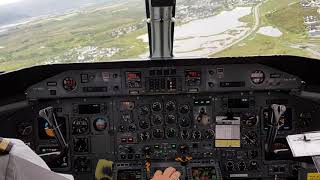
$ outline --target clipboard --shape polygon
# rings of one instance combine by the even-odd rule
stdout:
[[[320,132],[309,132],[311,133],[298,134],[294,135],[290,135],[286,138],[289,145],[292,153],[294,157],[303,157],[308,156],[312,157],[313,161],[318,172],[319,174],[320,172]]]
[[[294,157],[316,156],[319,156],[320,154],[320,132],[310,132],[312,133],[298,134],[292,135],[288,135],[287,138],[286,138],[291,150]]]

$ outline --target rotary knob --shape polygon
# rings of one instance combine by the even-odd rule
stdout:
[[[145,146],[143,149],[144,154],[146,155],[150,155],[152,152],[152,150],[150,146]]]
[[[189,150],[189,147],[186,145],[180,145],[179,148],[179,152],[182,154],[187,154]]]
[[[121,124],[118,128],[118,131],[121,132],[125,132],[126,131],[126,127],[122,125]]]

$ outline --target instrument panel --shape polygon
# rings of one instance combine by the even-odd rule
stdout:
[[[282,149],[288,149],[285,139],[286,135],[305,131],[312,123],[314,106],[307,101],[296,97],[288,93],[301,88],[301,78],[260,64],[230,64],[228,65],[130,68],[113,69],[73,70],[64,72],[31,86],[26,92],[27,97],[33,109],[33,126],[35,130],[32,144],[37,153],[58,152],[58,144],[53,133],[48,130],[48,124],[42,119],[38,117],[39,110],[49,106],[53,107],[63,135],[69,144],[68,154],[49,165],[53,170],[72,173],[78,179],[113,179],[122,180],[127,179],[138,180],[151,179],[154,172],[158,169],[162,170],[170,166],[174,167],[182,173],[181,179],[225,179],[242,178],[249,179],[261,178],[272,179],[276,176],[285,178],[294,177],[299,165],[288,153],[266,153],[265,148],[268,127],[271,123],[270,105],[275,104],[281,104],[287,106],[287,111],[281,115],[282,124],[273,147],[273,152]]]
[[[185,93],[199,93],[222,92],[247,91],[272,90],[289,90],[300,87],[302,81],[297,77],[263,65],[257,64],[246,65],[242,64],[228,64],[230,65],[203,66],[161,67],[139,68],[110,69],[78,70],[67,71],[30,87],[27,91],[27,98],[31,100],[42,99],[82,97],[106,96],[137,95],[172,94]]]

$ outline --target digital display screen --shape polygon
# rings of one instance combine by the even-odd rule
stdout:
[[[228,99],[228,108],[249,108],[249,100],[246,98],[242,98],[238,99]]]
[[[96,114],[100,113],[100,104],[84,104],[82,105],[78,105],[78,110],[79,112],[77,113],[82,114]]]
[[[245,87],[245,82],[243,81],[239,81],[241,82],[220,82],[220,87],[227,87],[225,88],[229,87],[227,88],[238,87]]]
[[[201,72],[199,71],[198,71],[189,70],[185,71],[185,84],[188,86],[200,86],[201,82]]]
[[[219,177],[218,176],[217,171],[215,167],[192,167],[192,179],[195,180],[218,180]]]
[[[38,118],[38,133],[39,139],[44,140],[48,140],[55,139],[55,134],[53,130],[49,125],[49,124],[46,120],[42,118]],[[63,117],[57,117],[57,121],[60,128],[61,132],[64,137],[66,137],[66,119]]]
[[[141,170],[119,170],[117,176],[117,180],[140,180],[142,179],[142,175]]]
[[[127,72],[127,80],[132,80],[141,79],[141,73],[139,72]]]
[[[292,128],[292,110],[291,108],[287,108],[285,112],[281,115],[279,122],[279,130],[291,130]],[[268,129],[270,124],[271,124],[271,119],[272,111],[268,110],[270,109],[265,109],[263,112],[264,127],[266,131]]]
[[[142,86],[142,79],[141,72],[126,72],[126,81],[127,81],[126,83],[128,88],[141,88]]]
[[[201,77],[201,72],[199,71],[186,71],[185,74],[186,72],[186,77],[196,78]]]

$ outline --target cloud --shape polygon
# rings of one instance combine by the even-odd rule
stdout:
[[[0,0],[0,6],[8,4],[16,3],[23,0]]]

